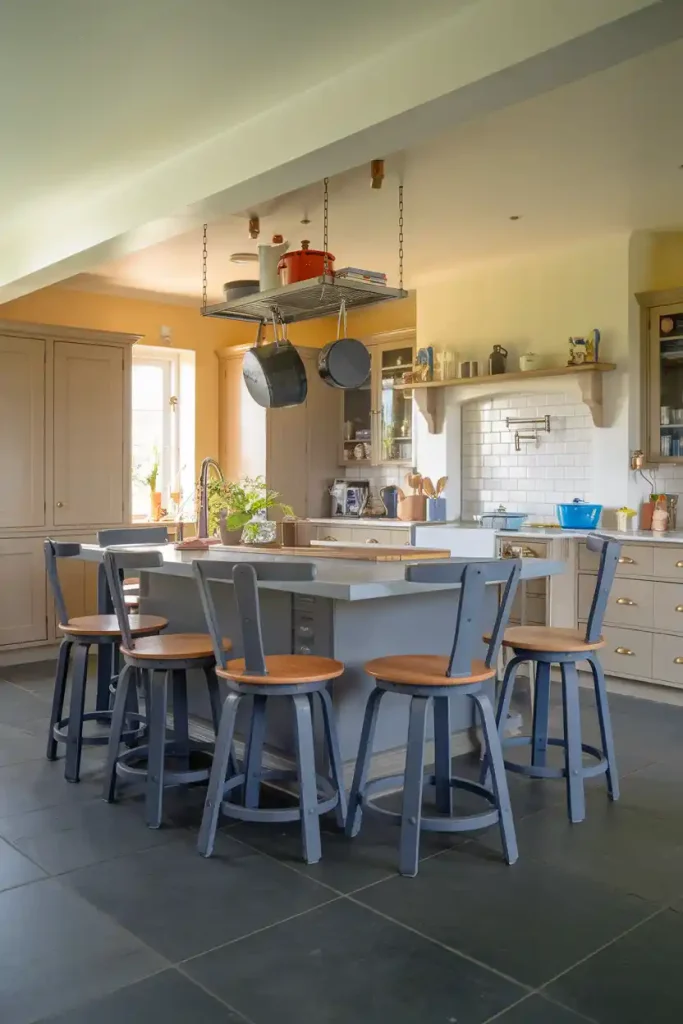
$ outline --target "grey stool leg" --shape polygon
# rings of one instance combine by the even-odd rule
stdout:
[[[311,705],[307,694],[296,694],[291,697],[294,709],[297,756],[297,765],[299,780],[301,821],[303,853],[306,863],[311,864],[317,863],[321,857],[320,823],[317,807],[317,786],[315,765]]]
[[[615,801],[619,799],[619,782],[613,735],[604,673],[598,655],[593,655],[588,659],[592,669],[602,746],[603,755],[607,761],[607,770],[606,775],[608,794],[611,800]]]
[[[237,711],[241,697],[240,693],[230,692],[225,700],[216,741],[212,766],[197,847],[199,853],[206,857],[210,857],[213,851],[215,837],[228,767],[231,754]]]
[[[257,694],[252,698],[253,702],[249,734],[245,762],[244,807],[257,808],[259,803],[260,783],[262,771],[262,756],[266,725],[266,712],[267,696]]]
[[[562,672],[564,731],[565,745],[565,761],[568,811],[570,819],[574,824],[585,820],[585,799],[582,760],[582,747],[578,673],[574,662],[563,662],[561,666]]]
[[[46,756],[48,760],[56,760],[58,745],[53,734],[54,728],[62,718],[72,644],[70,640],[64,638],[61,643],[59,651],[49,728]]]
[[[329,759],[332,781],[338,793],[339,798],[335,811],[336,818],[338,826],[343,829],[346,821],[347,811],[343,766],[333,705],[331,696],[326,687],[319,691],[322,707],[324,728]]]
[[[433,699],[435,763],[436,806],[439,812],[450,815],[453,810],[452,802],[451,771],[451,737],[450,714],[450,701],[448,697],[437,697]]]
[[[418,870],[422,793],[423,789],[426,716],[430,697],[413,696],[411,700],[406,757],[400,838],[399,871],[402,875],[414,877]]]
[[[385,691],[376,687],[370,695],[367,702],[361,734],[360,742],[349,799],[349,803],[345,830],[345,834],[350,837],[357,835],[360,828],[362,812],[362,801],[372,756],[374,739],[380,702]]]
[[[66,748],[65,777],[67,781],[75,783],[79,781],[82,744],[83,715],[85,704],[85,696],[88,666],[88,656],[89,646],[85,644],[78,644],[75,652],[72,679],[72,684]]]
[[[532,751],[531,762],[533,766],[545,767],[548,742],[548,728],[550,701],[551,663],[538,661],[536,665],[532,735]]]
[[[146,821],[149,828],[160,828],[162,818],[165,745],[168,687],[172,673],[162,673],[157,671],[152,674],[151,687],[151,708],[148,716],[149,730],[149,745],[146,790]]]
[[[189,768],[190,748],[188,708],[187,697],[187,679],[185,670],[174,670],[172,674],[173,682],[173,707],[174,743],[181,758],[184,769]]]
[[[216,736],[219,730],[221,717],[222,706],[220,686],[215,671],[213,667],[206,667],[204,671],[206,679],[210,702],[212,721]]]
[[[131,673],[137,671],[129,665],[125,665],[119,677],[117,684],[111,721],[106,765],[104,775],[103,798],[108,802],[113,802],[115,798],[116,776],[116,763],[118,757],[127,706],[127,694]]]
[[[518,849],[501,745],[491,703],[485,694],[471,696],[479,710],[490,762],[492,787],[500,817],[500,829],[504,855],[508,864],[514,864],[518,858]]]

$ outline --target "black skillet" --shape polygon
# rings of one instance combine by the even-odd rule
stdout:
[[[282,408],[302,404],[307,398],[307,380],[304,364],[296,348],[287,340],[286,325],[282,322],[282,337],[279,337],[275,315],[273,318],[275,341],[271,344],[261,344],[263,324],[259,326],[255,345],[245,354],[243,362],[243,377],[248,391],[257,404],[265,408]]]

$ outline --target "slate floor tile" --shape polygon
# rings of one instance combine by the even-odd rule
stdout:
[[[243,1024],[243,1019],[176,970],[167,970],[79,1007],[48,1019],[44,1024],[142,1024],[156,1023],[163,1024]]]
[[[473,843],[422,863],[416,879],[398,877],[359,892],[357,899],[430,937],[474,957],[525,984],[537,987],[647,916],[655,907],[647,901],[585,878],[572,875],[553,866],[521,857],[517,864],[509,868],[500,857],[484,847]]]
[[[585,1024],[586,1018],[577,1014],[538,995],[532,995],[494,1019],[497,1024]]]
[[[8,889],[34,881],[45,877],[45,872],[30,860],[15,849],[8,843],[0,838],[0,890]]]
[[[0,1020],[5,1024],[28,1024],[143,978],[162,969],[166,964],[162,958],[142,945],[135,937],[55,880],[50,879],[0,893]]]
[[[550,985],[548,992],[563,1004],[604,1024],[672,1024],[683,1019],[683,988],[680,983],[681,951],[683,947],[683,914],[665,910],[596,954]]]
[[[63,876],[63,882],[174,963],[326,902],[333,896],[328,890],[223,835],[218,836],[214,856],[206,860],[196,852],[193,836],[188,835],[165,845],[89,867]]]
[[[69,783],[64,779],[64,759],[52,762],[43,759],[0,767],[0,818],[58,805],[90,800],[100,797],[102,785],[101,776],[101,765],[84,754],[80,784]]]
[[[524,991],[507,980],[412,933],[344,898],[336,902],[183,964],[183,970],[255,1022],[289,1024],[349,1024],[352,1020],[370,1024],[414,1024],[417,1020],[424,1024],[480,1024],[518,999]]]

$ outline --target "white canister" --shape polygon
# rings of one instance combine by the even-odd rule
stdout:
[[[540,369],[540,358],[536,353],[528,352],[519,357],[519,367],[522,372]]]

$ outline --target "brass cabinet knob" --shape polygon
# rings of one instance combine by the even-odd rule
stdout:
[[[680,665],[683,664],[683,657],[676,657],[674,660],[674,664]]]
[[[636,604],[634,601],[628,598],[617,598],[616,603],[617,605],[630,606],[635,606]]]
[[[675,607],[675,611],[681,613],[683,613],[683,605],[678,605]]]
[[[619,564],[635,564],[635,560],[627,556],[621,556],[618,560]],[[683,562],[678,564],[683,568]]]
[[[678,560],[676,564],[676,568],[683,568],[683,561]]]
[[[629,656],[634,656],[634,652],[626,647],[619,646],[615,649],[615,653],[622,655]]]
[[[63,502],[59,501],[55,503],[57,508],[62,508],[63,506]]]

